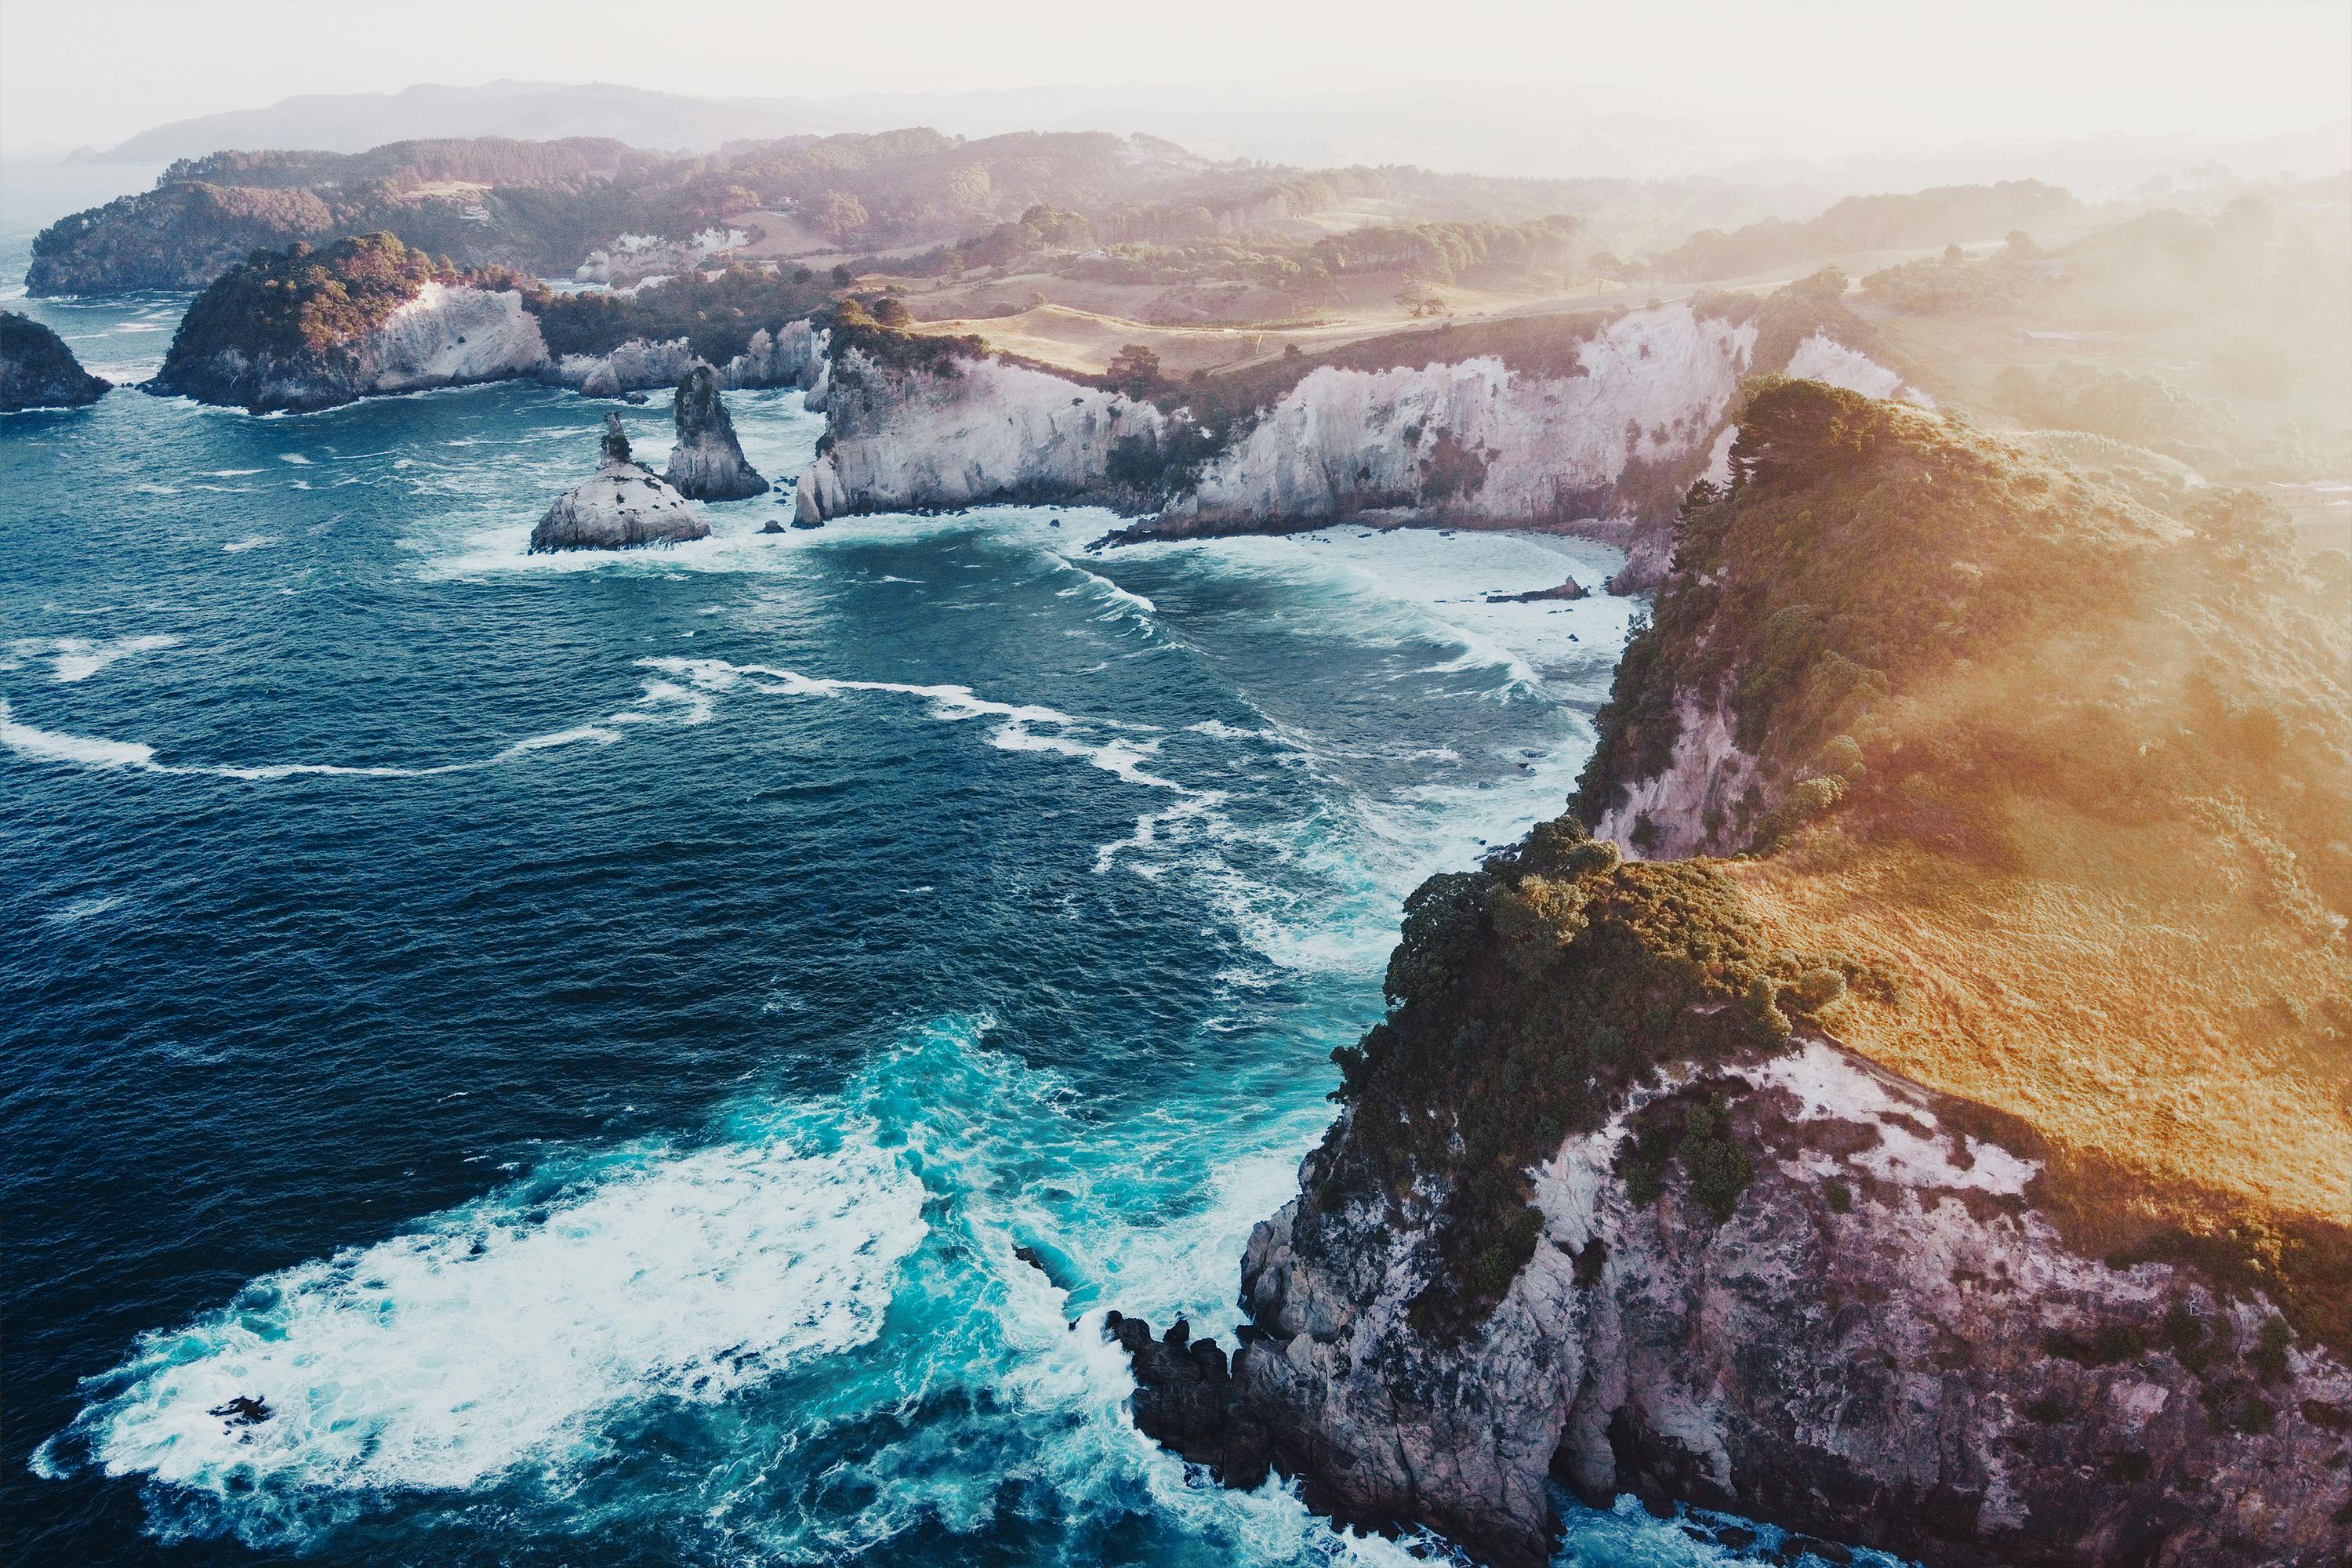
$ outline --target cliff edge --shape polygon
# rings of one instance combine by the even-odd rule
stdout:
[[[2352,1192],[2343,821],[2352,806],[2352,631],[2329,606],[2329,563],[2299,561],[2283,522],[2253,497],[2185,494],[2161,513],[1963,425],[1817,383],[1764,380],[1742,395],[1726,482],[1690,492],[1654,622],[1630,648],[1573,811],[1472,870],[1435,877],[1408,900],[1381,1025],[1339,1053],[1341,1117],[1302,1169],[1300,1195],[1252,1235],[1240,1280],[1248,1322],[1234,1352],[1118,1323],[1137,1361],[1139,1424],[1241,1485],[1278,1469],[1343,1520],[1431,1526],[1498,1564],[1544,1563],[1569,1498],[1717,1509],[1948,1566],[2336,1563],[2352,1548]]]
[[[1812,374],[1876,395],[1927,400],[1898,374],[1833,335],[1869,344],[1869,330],[1836,304],[1845,281],[1833,273],[1784,289],[1769,301],[1727,295],[1609,315],[1520,318],[1406,331],[1177,384],[1124,362],[1105,377],[1081,378],[990,355],[977,340],[909,339],[875,330],[837,333],[829,389],[810,401],[828,413],[827,441],[798,483],[801,522],[866,511],[948,509],[988,500],[1104,505],[1141,519],[1123,540],[1306,530],[1338,522],[1465,528],[1550,528],[1622,546],[1629,561],[1612,585],[1622,592],[1652,587],[1667,567],[1676,502],[1694,479],[1725,472],[1729,410],[1743,375],[1799,362]]]

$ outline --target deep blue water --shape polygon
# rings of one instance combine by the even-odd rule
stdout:
[[[763,536],[771,499],[709,508],[715,538],[671,552],[530,560],[521,543],[538,511],[591,466],[601,405],[504,385],[266,420],[121,391],[79,413],[0,416],[6,571],[0,588],[0,1164],[6,1181],[5,1538],[10,1562],[641,1563],[1274,1563],[1401,1559],[1402,1547],[1339,1537],[1277,1487],[1244,1496],[1208,1486],[1133,1432],[1122,1359],[1067,1321],[1104,1306],[1229,1331],[1241,1245],[1328,1121],[1329,1053],[1378,1015],[1378,979],[1404,891],[1561,806],[1634,605],[1485,606],[1477,595],[1606,573],[1607,551],[1549,539],[1334,534],[1087,554],[1106,516],[1011,510]],[[152,370],[183,301],[29,302],[101,374]],[[1716,1560],[1631,1507],[1575,1518],[1562,1561],[1630,1566]],[[785,393],[730,395],[751,460],[780,479],[808,457],[822,424]],[[249,1393],[278,1415],[243,1433],[205,1412]],[[628,416],[643,458],[668,444],[660,405]],[[0,258],[21,277],[22,222]]]

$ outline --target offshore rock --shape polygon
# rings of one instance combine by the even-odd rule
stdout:
[[[1516,594],[1494,594],[1486,595],[1486,602],[1490,604],[1529,603],[1550,601],[1575,601],[1589,597],[1589,590],[1571,578],[1552,588],[1533,590]]]
[[[2034,1203],[2044,1152],[2029,1131],[1881,1070],[1819,1036],[1800,1036],[1793,1052],[1671,1072],[1634,1090],[1599,1131],[1571,1137],[1528,1175],[1541,1229],[1531,1258],[1486,1319],[1455,1334],[1417,1324],[1411,1308],[1440,1264],[1429,1226],[1391,1214],[1386,1194],[1342,1191],[1327,1145],[1302,1166],[1302,1194],[1253,1234],[1243,1264],[1243,1300],[1257,1332],[1220,1384],[1208,1365],[1187,1376],[1188,1347],[1137,1343],[1137,1419],[1181,1451],[1247,1479],[1261,1439],[1274,1469],[1300,1478],[1309,1502],[1353,1523],[1430,1525],[1503,1568],[1545,1563],[1556,1531],[1555,1486],[1596,1501],[1631,1492],[1659,1509],[1679,1500],[1956,1568],[2270,1565],[2336,1563],[2352,1541],[2344,1432],[2352,1421],[2352,1373],[2324,1349],[2293,1342],[2260,1298],[2213,1289],[2191,1267],[2159,1261],[2117,1267],[2072,1251]],[[1676,1166],[1640,1202],[1624,1173],[1644,1137],[1672,1136],[1694,1102],[1713,1096],[1755,1169],[1727,1220],[1714,1224]]]
[[[560,499],[533,530],[529,545],[532,553],[572,549],[614,549],[706,538],[709,528],[688,500],[667,483],[634,461],[617,413],[606,415],[601,461],[595,475]]]
[[[16,313],[0,311],[0,413],[39,407],[74,407],[94,402],[110,389],[111,383],[87,373],[58,334],[44,325]]]
[[[766,492],[771,487],[745,460],[730,416],[720,396],[716,373],[707,364],[697,361],[677,384],[673,405],[677,439],[665,477],[672,487],[688,498],[708,500],[739,500]]]
[[[1133,1414],[1139,1429],[1188,1461],[1207,1466],[1228,1486],[1253,1489],[1266,1478],[1271,1461],[1271,1434],[1235,1401],[1234,1370],[1256,1351],[1246,1342],[1235,1351],[1232,1367],[1214,1340],[1192,1341],[1189,1324],[1180,1318],[1161,1339],[1155,1339],[1147,1321],[1110,1310],[1104,1319],[1104,1332],[1129,1352],[1137,1383]]]

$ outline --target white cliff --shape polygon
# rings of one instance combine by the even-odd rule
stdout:
[[[829,426],[826,445],[797,482],[795,520],[807,525],[857,511],[950,510],[990,501],[1071,502],[1104,498],[1119,489],[1110,471],[1114,445],[1124,437],[1157,440],[1168,421],[1157,407],[1032,368],[989,359],[962,358],[940,368],[894,369],[881,366],[853,346],[834,360],[821,390]]]
[[[397,309],[371,336],[362,353],[375,365],[369,393],[393,393],[503,379],[535,374],[548,363],[548,353],[536,319],[523,307],[520,293],[427,282],[415,299]]]
[[[1727,694],[1719,690],[1712,702],[1701,703],[1687,693],[1678,693],[1674,708],[1679,729],[1668,764],[1659,773],[1636,779],[1592,827],[1596,837],[1613,840],[1636,855],[1671,860],[1696,854],[1727,852],[1743,834],[1752,812],[1741,811],[1741,799],[1759,780],[1758,759],[1738,746]]]
[[[1157,510],[1137,536],[1281,531],[1350,518],[1388,524],[1564,528],[1625,547],[1629,564],[1612,585],[1627,592],[1655,584],[1671,559],[1673,510],[1689,483],[1724,467],[1730,434],[1726,416],[1752,363],[1758,327],[1675,305],[1621,315],[1576,347],[1572,371],[1515,369],[1492,353],[1372,371],[1319,366],[1230,437],[1206,418],[1207,441],[1189,440],[1157,407],[1034,368],[989,360],[961,360],[953,373],[880,366],[856,350],[810,374],[808,406],[830,414],[828,445],[798,482],[798,521],[811,524],[852,512],[956,507],[984,500],[1089,500],[1137,513]],[[1802,346],[1800,368],[1850,384],[1919,397],[1893,373],[1816,333]],[[1138,482],[1131,465],[1113,465],[1112,444],[1125,437],[1213,453],[1193,468],[1179,463],[1163,471],[1173,494]]]
[[[1494,356],[1371,372],[1327,367],[1314,371],[1166,510],[1167,523],[1211,526],[1265,516],[1318,521],[1400,508],[1427,521],[1498,526],[1576,522],[1614,524],[1620,538],[1631,535],[1638,505],[1654,498],[1667,506],[1697,472],[1749,363],[1755,327],[1696,316],[1685,305],[1625,314],[1579,348],[1576,375],[1541,375],[1511,370]]]
[[[1171,1358],[1134,1321],[1114,1326],[1137,1356],[1139,1420],[1240,1485],[1273,1468],[1300,1478],[1316,1505],[1356,1522],[1431,1524],[1497,1564],[1548,1562],[1562,1489],[1599,1502],[1630,1491],[1665,1512],[1674,1498],[1948,1564],[2316,1564],[2345,1544],[2338,1459],[2352,1414],[2352,1372],[2321,1348],[2284,1346],[2266,1302],[2212,1289],[2193,1268],[2154,1261],[2117,1267],[2074,1250],[2034,1204],[2041,1164],[1943,1100],[1812,1035],[1787,1053],[1661,1074],[1636,1089],[1600,1131],[1571,1136],[1524,1177],[1542,1226],[1531,1256],[1497,1304],[1464,1337],[1432,1332],[1413,1307],[1440,1260],[1428,1217],[1436,1194],[1415,1191],[1401,1218],[1382,1194],[1335,1191],[1330,1144],[1302,1167],[1303,1195],[1254,1232],[1243,1264],[1243,1301],[1253,1321],[1230,1368],[1213,1345]],[[1654,1196],[1637,1194],[1626,1173],[1644,1128],[1677,1135],[1699,1108],[1753,1155],[1753,1176],[1718,1225],[1672,1162]]]
[[[550,359],[537,320],[525,309],[520,292],[427,282],[378,326],[350,341],[289,354],[248,352],[231,346],[199,354],[183,352],[180,340],[148,390],[246,407],[253,412],[320,409],[371,396],[535,375],[546,369]]]
[[[1895,398],[1932,410],[1935,406],[1934,399],[1925,392],[1906,383],[1897,373],[1874,362],[1865,354],[1840,343],[1818,331],[1800,342],[1781,374],[1794,379],[1816,380],[1878,399]]]
[[[616,397],[657,387],[677,385],[698,360],[687,338],[663,340],[632,339],[602,354],[565,354],[550,365],[544,379],[596,397]],[[762,328],[753,333],[744,352],[713,367],[720,388],[730,390],[811,385],[823,363],[828,331],[794,320],[774,331]]]

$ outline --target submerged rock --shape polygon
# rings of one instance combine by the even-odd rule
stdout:
[[[1488,604],[1529,603],[1556,600],[1570,601],[1580,600],[1589,596],[1589,591],[1572,577],[1555,587],[1514,594],[1489,594],[1485,600]]]
[[[683,496],[704,500],[739,500],[763,493],[771,487],[746,461],[719,392],[718,377],[709,365],[698,360],[687,369],[677,384],[673,408],[677,438],[665,478]]]
[[[601,463],[594,476],[561,498],[535,527],[529,546],[532,552],[575,549],[614,549],[708,537],[709,528],[688,500],[667,483],[635,461],[617,414],[606,415]]]
[[[54,331],[27,318],[12,312],[0,312],[0,412],[31,408],[79,406],[95,401],[110,388],[110,383],[87,373]]]

